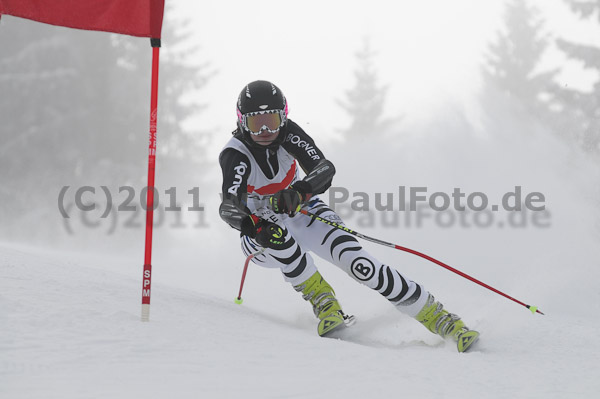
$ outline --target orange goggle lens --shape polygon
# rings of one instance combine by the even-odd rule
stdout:
[[[259,134],[265,130],[275,134],[282,125],[282,118],[280,112],[276,111],[277,112],[249,114],[245,116],[245,123],[247,128],[251,133],[255,134]]]

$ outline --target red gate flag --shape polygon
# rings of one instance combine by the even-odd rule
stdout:
[[[142,303],[142,321],[149,321],[151,278],[151,267],[154,197],[157,121],[158,83],[159,51],[161,44],[161,33],[164,10],[164,0],[0,0],[0,17],[4,14],[28,19],[53,25],[86,30],[103,31],[151,38],[152,51],[152,65],[150,129],[148,164],[148,181],[146,205],[146,237],[143,276]]]
[[[80,29],[111,32],[141,37],[160,38],[164,9],[164,0],[0,0],[0,15],[5,14],[54,25]]]

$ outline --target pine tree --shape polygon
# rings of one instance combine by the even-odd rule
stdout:
[[[539,63],[547,48],[549,43],[548,37],[543,34],[543,22],[537,9],[529,5],[526,0],[511,0],[506,6],[504,20],[506,30],[500,33],[495,41],[490,45],[485,64],[482,69],[484,86],[483,90],[484,106],[488,112],[492,112],[502,104],[510,106],[512,114],[517,113],[523,118],[532,118],[541,123],[547,121],[550,114],[548,99],[555,86],[553,79],[557,72],[556,70],[546,71],[539,71]]]
[[[3,15],[0,27],[0,125],[0,219],[3,226],[30,213],[56,203],[56,195],[62,186],[98,185],[103,184],[144,186],[147,168],[151,49],[149,40],[97,32],[89,32],[57,27]],[[195,66],[188,60],[192,51],[181,42],[186,40],[186,35],[170,27],[182,25],[165,23],[159,85],[159,147],[158,172],[163,174],[169,169],[173,175],[183,175],[179,166],[183,161],[188,169],[204,158],[201,145],[204,132],[186,132],[183,127],[184,119],[204,109],[196,104],[183,104],[180,99],[186,94],[202,88],[209,76],[206,65]],[[177,185],[164,179],[165,185]]]
[[[356,79],[354,86],[351,90],[346,91],[346,101],[337,100],[338,104],[347,112],[350,118],[350,126],[342,130],[344,136],[350,140],[355,140],[365,137],[380,137],[386,133],[392,121],[383,117],[387,87],[379,86],[377,74],[374,65],[374,58],[376,54],[372,49],[369,40],[365,39],[362,47],[356,54],[358,66],[354,73]]]
[[[159,173],[170,177],[166,183],[170,186],[181,184],[180,179],[186,175],[183,171],[202,167],[206,162],[205,150],[208,139],[208,131],[199,129],[189,130],[184,127],[184,123],[188,118],[205,110],[207,105],[194,102],[184,102],[183,98],[189,93],[201,90],[215,73],[207,62],[197,66],[190,61],[191,56],[197,54],[200,49],[195,45],[190,44],[189,21],[183,20],[176,23],[165,23],[163,27],[159,87],[158,151]],[[126,95],[123,100],[120,94],[134,89],[147,96],[140,103],[141,107],[135,109],[139,112],[135,117],[122,115],[123,118],[135,123],[143,123],[147,132],[149,79],[145,78],[150,76],[150,63],[147,58],[149,54],[149,42],[136,38],[114,35],[113,41],[119,54],[120,63],[144,79],[136,79],[133,83],[137,86],[131,88],[115,85],[116,92],[113,100],[123,102],[128,100]],[[135,135],[139,134],[139,130],[131,130]],[[177,26],[177,31],[172,27]],[[128,107],[124,104],[124,110]]]
[[[561,105],[561,114],[565,128],[573,139],[585,150],[596,155],[600,154],[600,79],[597,78],[590,91],[585,92],[567,87],[563,87],[555,93]],[[562,39],[557,39],[557,45],[568,57],[581,63],[583,68],[595,71],[600,78],[600,47],[575,43]],[[565,0],[573,11],[582,19],[587,20],[596,19],[600,24],[600,0]]]

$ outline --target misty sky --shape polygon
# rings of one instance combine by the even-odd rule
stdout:
[[[210,111],[194,122],[225,130],[233,128],[235,99],[245,83],[258,79],[272,80],[282,88],[290,104],[290,116],[325,135],[335,127],[343,127],[344,112],[336,103],[354,83],[353,72],[356,67],[355,52],[361,48],[363,39],[368,37],[375,52],[380,84],[389,86],[386,115],[406,115],[405,123],[425,118],[442,103],[455,102],[468,109],[479,83],[479,71],[487,45],[495,36],[502,25],[504,0],[459,0],[455,1],[433,0],[424,2],[354,1],[321,1],[285,2],[268,0],[252,1],[210,1],[178,0],[171,12],[191,20],[190,30],[200,48],[198,63],[208,61],[218,73],[201,94],[200,101],[209,103]],[[541,11],[549,34],[590,42],[598,29],[575,18],[562,0],[529,1]],[[560,77],[571,87],[585,86],[594,76],[586,75],[577,65],[571,65]],[[545,62],[547,69],[564,64],[560,53],[550,51]]]
[[[245,84],[256,79],[272,80],[284,91],[290,105],[290,117],[301,125],[333,159],[340,160],[351,145],[350,140],[338,146],[339,130],[349,126],[348,116],[335,100],[342,100],[355,83],[354,72],[358,66],[355,53],[363,48],[363,39],[368,38],[376,54],[375,61],[380,85],[388,87],[384,117],[403,117],[400,128],[390,129],[394,135],[415,134],[415,141],[403,140],[404,155],[418,154],[418,158],[404,157],[406,169],[418,163],[427,149],[431,160],[448,151],[445,143],[438,143],[434,134],[454,139],[454,153],[476,155],[490,165],[489,152],[501,154],[498,142],[489,147],[460,143],[458,137],[472,125],[473,131],[467,134],[478,134],[478,91],[481,79],[481,68],[488,47],[503,26],[504,0],[430,0],[425,2],[353,1],[308,1],[299,2],[230,0],[216,1],[177,0],[168,2],[166,23],[192,34],[185,43],[163,37],[162,66],[166,72],[170,45],[197,45],[200,51],[188,61],[198,65],[209,63],[208,69],[218,72],[199,90],[195,101],[208,105],[185,125],[192,132],[207,131],[214,137],[205,155],[211,168],[193,171],[199,177],[212,176],[210,193],[217,197],[220,175],[216,159],[235,126],[235,105],[238,94]],[[600,32],[597,21],[580,21],[562,0],[528,0],[540,9],[550,39],[559,37],[586,44],[594,43]],[[597,77],[584,71],[576,61],[568,61],[556,48],[550,49],[541,69],[560,67],[559,83],[576,88],[588,88]],[[24,186],[38,184],[31,177],[39,170],[59,176],[35,157],[36,147],[28,147],[33,160],[24,175],[16,172],[7,178]],[[498,130],[507,130],[520,140],[519,131],[528,129],[517,114],[506,115],[501,108],[492,106],[492,116],[505,122]],[[455,170],[448,170],[452,178],[461,177],[461,184],[475,184],[476,178],[486,181],[485,175],[473,176],[470,165],[460,159],[455,162]],[[434,163],[414,176],[416,185],[439,181],[427,175],[428,169],[434,177],[440,168]],[[144,97],[139,125],[131,130],[145,139],[147,134],[147,101]],[[516,165],[511,175],[508,171],[505,187],[520,183],[524,178]],[[92,159],[86,161],[90,168],[80,176],[87,184],[99,171]],[[86,155],[67,161],[60,173],[69,173],[81,163]],[[163,146],[171,130],[159,130],[159,146]],[[130,164],[133,170],[139,166],[141,179],[145,177],[144,161]],[[43,130],[34,123],[26,122],[20,129]],[[138,87],[149,90],[149,72]],[[56,178],[57,186],[72,184],[67,178]],[[139,57],[150,61],[150,48],[143,39],[147,52]],[[370,181],[353,184],[355,190],[367,190],[363,186]],[[164,96],[159,99],[159,110],[166,110]],[[81,139],[77,132],[57,132],[57,137],[69,133]],[[177,26],[177,18],[188,21],[185,27]],[[139,148],[143,156],[147,145],[145,140]],[[57,200],[53,197],[45,203],[55,206]],[[508,139],[504,152],[513,150]],[[19,189],[12,189],[4,195],[14,195]],[[163,72],[160,80],[167,83],[167,74]],[[340,172],[339,185],[346,184]],[[557,158],[553,155],[541,159],[545,161]],[[537,143],[522,148],[539,148]],[[104,150],[111,155],[113,150],[107,146]],[[115,184],[123,184],[126,178],[121,178]],[[90,150],[90,156],[102,155]],[[119,162],[116,152],[112,162]],[[166,112],[159,120],[166,120]]]

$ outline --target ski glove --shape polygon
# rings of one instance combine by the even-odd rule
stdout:
[[[258,217],[255,215],[250,215],[242,221],[241,230],[242,234],[254,239],[260,245],[265,248],[280,249],[284,246],[285,240],[286,230],[274,223]]]
[[[276,224],[268,221],[266,221],[260,224],[257,228],[256,236],[255,240],[263,247],[274,249],[283,249],[285,242],[285,232],[283,228]]]
[[[278,214],[288,214],[289,216],[293,216],[298,212],[299,212],[304,202],[310,198],[310,194],[311,188],[309,183],[302,181],[298,181],[291,185],[289,189],[280,190],[271,197],[270,200],[271,209]]]

